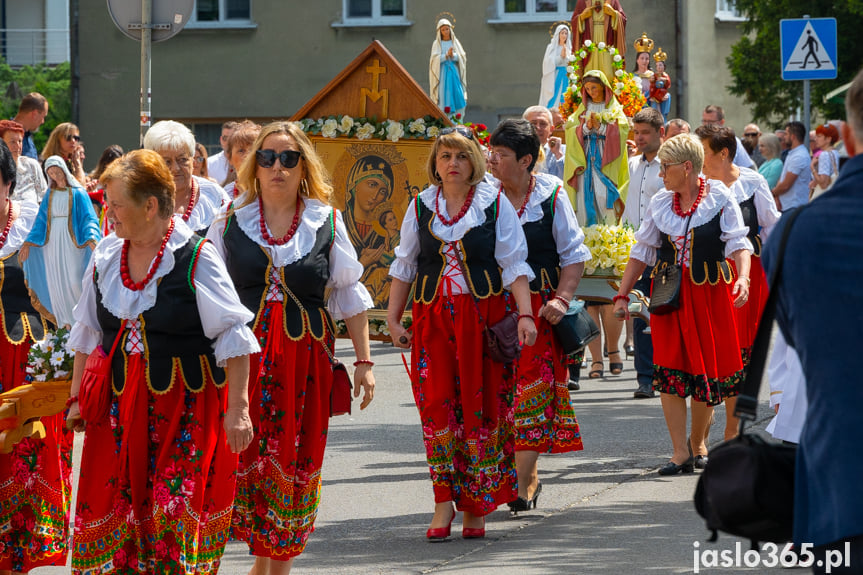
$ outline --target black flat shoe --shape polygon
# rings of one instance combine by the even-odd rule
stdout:
[[[658,470],[658,474],[665,476],[675,475],[679,473],[690,473],[694,472],[694,463],[692,458],[690,458],[682,464],[677,464],[672,461],[670,461]]]
[[[708,456],[704,455],[698,455],[694,457],[694,469],[705,469],[708,461]]]
[[[569,391],[576,391],[580,390],[580,385],[579,381],[569,380],[567,387]]]

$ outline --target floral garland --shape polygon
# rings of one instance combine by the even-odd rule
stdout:
[[[308,135],[319,135],[325,138],[355,138],[361,140],[368,140],[375,139],[385,141],[397,142],[401,139],[434,139],[446,125],[444,121],[429,115],[419,118],[400,121],[387,119],[379,123],[374,117],[369,118],[365,117],[355,119],[348,115],[332,115],[316,119],[308,118],[294,123]]]
[[[65,328],[59,328],[53,333],[48,332],[43,340],[32,344],[28,354],[28,364],[26,368],[28,382],[36,381],[41,382],[56,380],[70,379],[74,360],[74,353],[68,346],[69,330]]]
[[[581,79],[590,55],[597,52],[610,54],[612,58],[612,66],[614,70],[614,83],[612,87],[615,95],[622,106],[627,117],[631,117],[645,106],[646,100],[640,88],[633,75],[625,70],[623,58],[616,47],[608,46],[603,42],[595,43],[586,39],[580,51],[570,56],[567,71],[569,75],[570,83],[568,88],[564,93],[564,100],[560,106],[560,111],[565,120],[575,111],[581,103]]]
[[[590,251],[592,259],[585,264],[585,275],[593,275],[599,270],[599,275],[613,275],[621,277],[629,260],[631,247],[635,244],[635,229],[629,225],[612,225],[597,224],[584,228],[585,238],[584,242]]]
[[[448,106],[444,108],[444,110],[454,124],[465,126],[472,130],[478,142],[481,146],[489,147],[490,136],[488,128],[485,124],[480,123],[464,122],[461,113],[451,114],[451,110]]]

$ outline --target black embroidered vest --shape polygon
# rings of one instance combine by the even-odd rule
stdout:
[[[18,260],[18,252],[16,251],[0,260],[0,314],[2,314],[4,334],[6,341],[13,344],[19,344],[29,341],[38,341],[44,339],[46,326],[42,317],[34,307],[29,294],[23,271]]]
[[[173,252],[175,263],[173,269],[158,281],[156,304],[138,316],[141,323],[141,336],[145,351],[147,384],[151,391],[158,394],[165,393],[173,387],[179,370],[189,391],[198,392],[202,390],[208,379],[212,379],[218,388],[225,384],[226,377],[223,369],[216,366],[211,340],[205,336],[197,307],[194,282],[195,267],[200,250],[205,240],[193,234],[185,245]],[[102,348],[108,353],[112,347],[122,321],[107,310],[102,303],[102,296],[97,280],[95,284],[97,299],[97,317],[103,332]],[[125,381],[127,355],[125,344],[130,332],[126,327],[112,359],[113,383],[116,393],[122,393]]]
[[[554,203],[557,191],[541,204],[543,216],[540,220],[523,224],[523,230],[528,244],[528,256],[527,261],[535,275],[535,279],[530,282],[530,291],[537,294],[544,288],[556,290],[560,277],[560,262],[556,244],[553,235]]]
[[[287,336],[295,341],[305,336],[307,329],[315,339],[322,340],[328,333],[335,334],[335,326],[326,308],[325,287],[329,277],[329,264],[330,250],[335,238],[335,227],[334,212],[331,212],[326,221],[318,230],[315,243],[310,252],[298,260],[279,269],[279,288],[283,295],[284,323],[283,328]],[[238,225],[235,215],[228,219],[223,233],[225,248],[227,270],[233,281],[242,303],[255,314],[255,322],[249,326],[256,329],[264,311],[271,280],[272,261],[267,250],[249,238]],[[283,286],[287,287],[302,303],[305,314],[287,293]]]
[[[720,239],[722,232],[720,224],[721,210],[708,222],[695,228],[689,228],[690,248],[689,269],[691,281],[698,286],[706,281],[713,285],[717,284],[721,279],[726,283],[731,283],[733,276],[731,269],[725,258],[725,243]],[[657,271],[668,265],[678,263],[678,251],[671,236],[667,234],[661,234],[661,243],[657,255],[657,263],[652,272],[651,277],[655,275]]]
[[[474,296],[481,299],[502,293],[502,275],[494,256],[495,249],[497,213],[499,198],[485,209],[485,223],[469,230],[458,243],[462,251],[467,274],[466,283]],[[436,236],[432,230],[432,224],[436,216],[433,210],[428,209],[418,196],[416,203],[420,249],[418,260],[418,270],[414,292],[414,302],[430,304],[437,294],[446,263],[444,251],[447,242]]]
[[[759,231],[758,215],[754,200],[754,195],[739,204],[743,217],[743,221],[749,230],[747,236],[752,244],[754,249],[753,256],[760,257],[761,251],[761,241]]]

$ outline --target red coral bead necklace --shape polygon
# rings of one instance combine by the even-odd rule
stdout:
[[[148,284],[156,272],[163,257],[166,245],[174,229],[174,221],[172,217],[167,232],[164,237],[156,257],[152,263],[146,277],[141,281],[136,283],[132,281],[129,269],[128,260],[129,240],[125,240],[122,248],[121,255],[120,271],[123,284],[127,289],[134,291],[140,291]]]
[[[687,211],[683,212],[680,205],[680,196],[677,192],[673,194],[673,209],[676,215],[683,217],[687,217],[694,214],[703,197],[706,184],[705,178],[699,176],[699,185],[698,194],[695,200],[691,206]]]
[[[517,214],[518,218],[521,218],[527,208],[530,197],[534,189],[535,185],[535,178],[532,174],[529,181],[528,189],[522,203],[521,207],[518,209]],[[500,184],[500,191],[503,192],[504,191],[503,184]]]
[[[199,194],[199,188],[197,183],[193,177],[192,181],[190,199],[187,208],[182,216],[183,222],[188,222],[191,215]]]
[[[7,202],[8,211],[7,222],[2,232],[0,232],[0,249],[4,246],[6,242],[15,218],[13,207],[11,202],[7,196],[6,202]]]
[[[435,198],[435,212],[440,221],[447,226],[452,226],[461,219],[462,219],[469,209],[472,203],[475,193],[475,186],[472,186],[469,191],[462,207],[458,213],[451,219],[446,218],[441,212],[439,208],[439,200],[441,189],[442,188],[438,187]]]
[[[260,215],[259,222],[261,234],[264,240],[270,245],[283,245],[289,242],[295,234],[298,228],[300,220],[300,213],[303,199],[299,198],[297,203],[291,226],[285,235],[280,238],[273,238],[268,231],[264,215],[264,210],[261,197],[258,198]]]

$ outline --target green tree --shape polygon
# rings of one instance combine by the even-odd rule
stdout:
[[[852,80],[863,64],[863,45],[857,36],[863,23],[863,0],[768,0],[736,0],[736,7],[749,19],[741,24],[744,35],[733,47],[727,61],[733,80],[729,88],[730,93],[743,97],[746,103],[753,106],[753,119],[777,127],[803,105],[803,83],[799,81],[785,81],[781,79],[780,20],[787,18],[800,18],[807,14],[811,17],[835,17],[837,21],[838,45],[837,80],[811,81],[811,102],[813,112],[819,110],[826,118],[845,118],[843,104],[823,103],[823,96],[832,90]]]
[[[55,126],[61,123],[71,121],[71,96],[70,87],[71,81],[70,66],[68,62],[53,67],[43,64],[13,69],[0,57],[0,84],[3,88],[0,98],[0,118],[11,118],[16,115],[21,97],[29,92],[37,92],[45,96],[49,104],[49,112],[42,127],[33,137],[38,149],[42,149]]]

